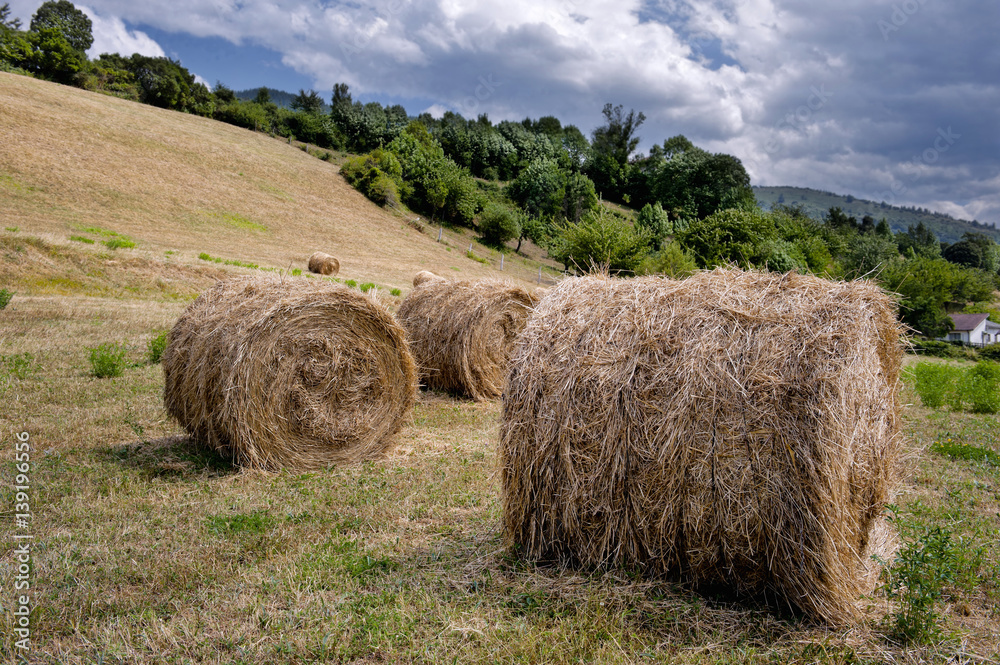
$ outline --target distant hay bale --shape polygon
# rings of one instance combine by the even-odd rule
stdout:
[[[316,252],[309,258],[308,267],[310,272],[323,275],[336,275],[339,273],[340,263],[338,259],[328,254],[321,252]]]
[[[427,270],[421,271],[416,274],[413,279],[413,286],[418,287],[426,283],[447,281],[442,277],[439,276]]]
[[[405,334],[387,311],[360,293],[335,284],[268,277],[246,277],[220,281],[191,304],[172,328],[163,357],[165,380],[164,401],[166,409],[193,437],[233,458],[240,465],[264,469],[297,468],[308,469],[375,458],[386,452],[414,406],[417,387],[415,365],[406,345]]]
[[[480,400],[499,397],[503,389],[514,340],[524,327],[534,302],[528,292],[506,280],[492,279],[453,282],[438,278],[424,281],[403,300],[397,312],[397,319],[405,330],[423,382],[427,387],[467,396]]]
[[[837,624],[857,618],[854,602],[874,584],[866,558],[874,550],[890,557],[894,541],[876,528],[895,483],[901,443],[897,389],[902,353],[894,302],[869,281],[835,283],[810,276],[717,270],[676,282],[653,277],[625,280],[597,277],[566,279],[540,302],[515,347],[503,406],[500,442],[505,544],[530,558],[572,565],[624,565],[788,603],[814,618]]]

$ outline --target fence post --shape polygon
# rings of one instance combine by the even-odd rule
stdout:
[[[501,251],[501,257],[500,270],[503,271],[504,269],[504,255]]]
[[[437,242],[440,243],[441,241],[443,231],[443,227],[439,227],[439,231],[437,239]]]
[[[542,284],[541,283],[541,274],[542,270],[541,266],[539,266],[538,273],[538,285]]]

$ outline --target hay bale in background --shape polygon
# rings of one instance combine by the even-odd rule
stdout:
[[[415,366],[406,345],[405,334],[387,311],[360,293],[336,284],[269,277],[244,277],[219,282],[190,305],[171,330],[163,357],[165,378],[164,401],[166,409],[193,437],[234,458],[239,465],[275,470],[281,468],[313,468],[374,458],[385,452],[413,408],[417,388]]]
[[[503,389],[513,342],[527,321],[533,302],[528,292],[506,280],[498,279],[453,282],[438,278],[424,281],[405,298],[397,312],[397,319],[406,330],[411,350],[417,363],[423,383],[428,387],[471,397],[477,400],[499,397]]]
[[[308,267],[310,272],[323,275],[336,275],[339,273],[340,263],[338,259],[328,254],[321,252],[316,252],[309,258]]]
[[[803,275],[715,270],[677,282],[654,277],[626,280],[592,277],[565,280],[541,301],[516,345],[503,407],[500,446],[505,542],[534,560],[560,560],[563,564],[644,566],[648,571],[789,602],[812,617],[836,623],[855,618],[855,600],[873,584],[865,569],[872,533],[893,487],[901,444],[897,388],[902,352],[894,302],[869,281],[837,283]]]
[[[442,277],[439,276],[427,270],[421,271],[416,274],[413,279],[413,286],[418,287],[424,284],[434,282],[440,282],[447,281]]]

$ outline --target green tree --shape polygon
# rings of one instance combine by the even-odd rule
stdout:
[[[71,84],[77,75],[87,64],[86,56],[80,51],[72,46],[59,29],[47,27],[29,31],[19,46],[28,49],[20,51],[20,62],[12,63],[40,77],[64,84]]]
[[[649,255],[641,263],[637,273],[645,275],[660,274],[676,279],[681,279],[689,276],[697,270],[697,264],[693,257],[676,241],[670,241],[662,246],[659,251]]]
[[[931,258],[940,256],[941,252],[940,242],[932,230],[925,225],[923,221],[919,221],[917,226],[909,225],[906,232],[897,232],[895,237],[900,253],[906,256],[923,256]]]
[[[311,89],[307,92],[301,88],[299,92],[294,98],[291,103],[291,108],[312,115],[319,115],[323,113],[324,102],[322,98],[316,91]]]
[[[737,264],[744,268],[763,264],[775,248],[767,245],[768,241],[779,240],[779,235],[773,218],[760,210],[752,211],[729,209],[719,211],[703,219],[692,220],[686,228],[677,233],[678,241],[693,254],[700,267],[707,268],[730,264]]]
[[[8,29],[11,30],[19,30],[21,26],[21,22],[19,18],[15,17],[11,18],[11,10],[8,2],[4,2],[0,7],[0,30]]]
[[[644,113],[631,110],[626,114],[622,105],[615,106],[610,103],[606,103],[602,111],[606,123],[593,131],[591,149],[596,154],[608,155],[621,166],[625,166],[628,162],[629,157],[638,145],[640,138],[634,134],[646,119]]]
[[[844,266],[850,275],[859,277],[875,273],[900,259],[897,244],[895,240],[872,233],[854,235],[849,242],[845,257]]]
[[[30,25],[30,32],[40,32],[46,29],[54,29],[60,32],[71,47],[81,53],[85,53],[93,44],[92,23],[85,13],[77,9],[73,3],[66,0],[49,0],[41,5],[33,16]]]
[[[665,141],[663,151],[657,151],[653,159],[660,161],[647,169],[650,173],[652,197],[659,202],[675,218],[704,218],[728,207],[756,207],[750,184],[750,179],[739,159],[723,153],[713,154],[694,146],[682,135]]]
[[[673,232],[673,225],[668,215],[659,202],[653,204],[647,203],[639,212],[636,219],[636,226],[647,230],[657,245]]]

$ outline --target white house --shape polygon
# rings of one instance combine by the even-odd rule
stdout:
[[[978,346],[986,345],[1000,342],[1000,325],[989,320],[987,313],[979,313],[975,314],[949,314],[953,322],[953,330],[940,340],[955,341]]]

